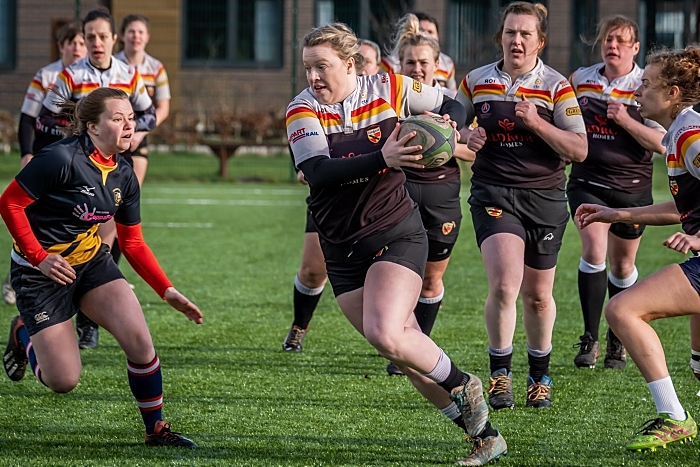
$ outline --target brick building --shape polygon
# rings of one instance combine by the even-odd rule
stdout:
[[[306,85],[297,42],[312,26],[336,19],[349,23],[361,36],[384,43],[388,41],[392,22],[407,11],[425,11],[439,20],[442,48],[456,62],[458,80],[471,69],[498,58],[492,42],[500,7],[508,0],[335,0],[126,0],[0,0],[0,109],[18,114],[27,85],[36,70],[57,58],[54,36],[59,25],[98,6],[109,7],[118,23],[129,12],[145,13],[151,20],[151,41],[147,51],[164,63],[169,75],[172,94],[173,124],[186,124],[194,118],[207,118],[214,113],[282,112],[289,100]],[[697,38],[697,0],[635,0],[541,0],[549,9],[549,36],[544,58],[547,63],[566,75],[575,68],[598,59],[580,40],[581,35],[590,36],[598,19],[609,14],[620,13],[636,19],[642,30],[642,53],[655,42],[680,46]]]

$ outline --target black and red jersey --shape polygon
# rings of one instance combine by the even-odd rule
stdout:
[[[112,166],[100,163],[91,156],[96,149],[87,135],[81,135],[68,138],[48,146],[35,155],[34,159],[14,179],[28,195],[36,200],[24,210],[34,235],[44,249],[49,253],[62,254],[71,265],[86,263],[97,253],[102,241],[97,234],[97,226],[113,218],[121,224],[132,226],[140,223],[140,199],[138,182],[131,168],[119,154],[114,156],[116,163]],[[13,257],[21,261],[24,256],[16,244]]]
[[[663,128],[658,123],[642,118],[633,93],[641,83],[642,69],[635,64],[633,70],[627,74],[610,81],[602,74],[604,62],[588,67],[579,69],[571,75],[570,80],[577,97],[585,123],[588,140],[588,157],[582,162],[573,162],[570,177],[629,193],[641,193],[650,190],[653,170],[652,161],[653,153],[641,145],[634,137],[612,120],[607,118],[608,101],[616,101],[625,105],[630,116],[635,120],[663,132]]]

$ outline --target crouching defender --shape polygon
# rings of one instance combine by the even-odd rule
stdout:
[[[77,387],[81,371],[81,362],[77,339],[71,324],[71,318],[79,309],[113,335],[126,355],[129,385],[139,407],[146,429],[145,444],[150,445],[183,446],[194,447],[195,443],[172,430],[162,416],[162,378],[160,364],[140,304],[97,233],[98,225],[115,219],[123,253],[136,272],[171,306],[199,325],[203,320],[199,308],[174,288],[143,239],[140,224],[140,195],[138,182],[132,169],[119,154],[128,148],[136,128],[133,110],[125,92],[111,88],[99,88],[75,103],[63,102],[73,113],[72,136],[48,146],[35,155],[35,160],[23,168],[0,197],[0,214],[14,240],[11,265],[11,281],[17,297],[16,303],[20,314],[12,320],[10,335],[3,359],[6,374],[15,382],[23,378],[28,363],[38,380],[55,392],[66,393]]]

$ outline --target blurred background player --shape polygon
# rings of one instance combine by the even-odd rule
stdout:
[[[67,66],[84,57],[87,53],[81,23],[75,22],[62,26],[57,33],[57,43],[61,58],[37,71],[28,88],[22,105],[18,131],[22,168],[32,159],[34,154],[55,139],[46,139],[43,132],[36,132],[36,118],[39,114],[46,94],[53,84],[58,74]],[[15,293],[10,283],[9,272],[2,285],[3,300],[10,305],[15,303]]]
[[[300,267],[295,277],[293,302],[294,310],[294,320],[282,344],[283,350],[298,352],[302,351],[304,339],[309,325],[319,301],[327,279],[325,264],[317,233],[309,210],[307,209],[305,229]],[[372,75],[380,71],[378,64],[381,58],[380,48],[375,42],[365,39],[358,39],[361,54],[365,60],[361,76]],[[297,171],[297,179],[300,183],[307,184],[302,171]]]
[[[444,286],[442,278],[448,265],[451,252],[458,238],[462,216],[460,201],[460,170],[456,157],[460,157],[460,150],[455,150],[455,156],[439,167],[429,169],[403,168],[406,179],[405,185],[411,197],[418,205],[423,225],[427,229],[428,243],[428,256],[420,294],[414,313],[421,330],[425,335],[430,335],[444,296]],[[400,73],[428,86],[441,88],[435,77],[435,73],[439,64],[440,50],[437,39],[421,31],[418,18],[411,13],[398,20],[395,49],[401,65]],[[474,160],[474,153],[468,150],[463,143],[457,147],[467,153],[462,156],[465,160]],[[391,375],[403,374],[393,363],[388,363],[387,372]],[[444,94],[455,94],[445,88]]]
[[[372,41],[367,39],[358,39],[358,43],[360,46],[360,52],[365,59],[364,66],[361,75],[373,75],[380,72],[381,52],[379,45]]]
[[[60,72],[51,91],[47,94],[37,120],[40,124],[40,130],[47,139],[59,140],[60,136],[56,135],[63,126],[61,108],[57,103],[58,96],[75,101],[100,87],[112,87],[125,90],[136,114],[136,130],[131,138],[132,147],[138,147],[146,134],[156,126],[156,116],[155,109],[138,72],[135,68],[113,57],[112,50],[117,38],[114,21],[109,12],[102,10],[91,10],[83,19],[83,31],[88,52],[87,56],[71,65]],[[76,320],[80,349],[93,348],[98,344],[98,326],[79,310]],[[100,225],[99,232],[103,242],[110,247],[115,243],[116,230],[113,222],[108,222]]]
[[[434,77],[441,86],[453,91],[457,92],[457,86],[455,80],[455,65],[451,58],[440,51],[438,66],[434,73]],[[439,29],[437,20],[433,17],[425,13],[415,11],[414,15],[419,19],[420,30],[429,36],[432,37],[439,43]],[[396,49],[393,53],[385,54],[381,60],[381,71],[389,73],[400,73],[401,66]],[[396,43],[395,37],[392,42]]]
[[[659,124],[641,116],[633,94],[640,84],[643,70],[635,64],[635,58],[640,48],[637,23],[623,16],[614,16],[601,19],[593,45],[599,44],[603,62],[579,69],[571,75],[570,81],[578,100],[587,129],[588,153],[586,160],[572,163],[567,192],[571,212],[575,213],[578,206],[587,202],[617,208],[649,205],[653,203],[652,192],[653,152],[663,153],[662,138],[665,131]],[[579,350],[573,361],[578,368],[594,368],[599,354],[599,325],[606,293],[611,297],[634,284],[638,276],[635,260],[645,226],[641,224],[610,224],[596,223],[579,232],[582,245],[582,252],[578,272],[578,286],[585,331],[580,337]],[[604,364],[605,368],[622,369],[626,363],[625,349],[612,331],[608,329]],[[606,276],[606,257],[610,264],[610,271]]]
[[[518,297],[522,299],[523,320],[527,342],[528,367],[526,407],[543,408],[551,406],[552,381],[549,366],[556,306],[552,293],[558,255],[569,218],[565,188],[565,167],[567,162],[585,160],[587,153],[586,130],[576,97],[568,81],[557,71],[543,63],[539,56],[547,42],[547,9],[540,3],[514,2],[502,9],[498,30],[494,39],[503,59],[472,71],[463,79],[456,99],[466,107],[469,121],[476,115],[479,127],[465,133],[469,148],[477,153],[472,169],[473,174],[469,202],[478,246],[481,252],[489,288],[484,308],[490,365],[489,402],[494,409],[514,408],[511,370]]]
[[[171,95],[166,70],[160,61],[146,53],[145,49],[150,40],[150,27],[148,17],[141,14],[129,14],[122,21],[120,29],[121,40],[124,45],[123,50],[115,54],[116,58],[136,68],[155,107],[156,121],[156,126],[160,125],[169,116]],[[131,163],[141,186],[146,176],[148,161],[147,137],[145,137],[137,144],[138,139],[133,142],[128,152],[123,155],[127,160],[131,157]]]
[[[631,356],[646,382],[656,407],[657,417],[645,423],[643,427],[626,445],[626,449],[635,451],[663,449],[668,444],[693,439],[697,434],[697,424],[680,402],[668,370],[663,347],[658,335],[650,323],[655,319],[684,316],[690,316],[691,344],[696,345],[700,330],[697,326],[700,315],[700,230],[700,138],[700,114],[692,110],[692,106],[700,102],[700,46],[696,44],[681,50],[659,50],[648,55],[640,86],[635,93],[642,116],[657,122],[667,130],[662,142],[666,149],[665,155],[672,201],[648,206],[623,208],[614,208],[593,204],[583,204],[577,210],[575,219],[581,229],[585,229],[597,222],[613,223],[617,222],[662,225],[681,224],[682,231],[673,234],[664,241],[664,246],[684,254],[691,253],[692,257],[682,263],[667,266],[611,298],[605,309],[606,319]]]

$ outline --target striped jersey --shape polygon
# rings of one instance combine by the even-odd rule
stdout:
[[[67,138],[48,146],[37,153],[32,161],[14,179],[35,201],[26,208],[25,212],[33,233],[43,248],[50,254],[60,254],[72,265],[85,263],[96,256],[102,241],[97,233],[98,225],[114,218],[117,222],[127,225],[137,225],[140,221],[139,185],[132,169],[120,155],[115,155],[115,166],[105,166],[90,156],[96,150],[89,137],[84,134]],[[30,265],[15,243],[12,256],[19,264]]]
[[[43,102],[48,92],[55,81],[57,76],[64,68],[62,60],[59,60],[39,69],[33,78],[28,88],[20,112],[32,117],[36,118],[39,114],[41,110]]]
[[[641,83],[642,69],[635,64],[633,70],[626,75],[616,78],[610,82],[603,74],[604,62],[592,66],[580,68],[571,75],[570,81],[578,100],[586,126],[588,141],[588,157],[582,162],[573,162],[571,170],[570,178],[593,183],[629,193],[641,193],[650,189],[653,169],[652,160],[653,153],[644,147],[631,135],[611,119],[607,119],[607,102],[616,101],[625,105],[630,116],[635,120],[663,132],[663,127],[656,122],[643,118],[639,112],[633,93]]]
[[[383,73],[377,75],[357,77],[357,88],[342,102],[333,104],[320,104],[309,88],[301,92],[287,107],[286,121],[288,138],[296,166],[313,157],[346,158],[379,151],[399,119],[426,111],[434,111],[442,105],[443,93],[441,89],[425,86],[409,77]],[[409,215],[413,209],[413,204],[404,187],[405,177],[401,168],[387,168],[374,175],[346,182],[337,186],[310,186],[309,210],[319,233],[327,242],[336,243],[352,241],[391,227]]]
[[[501,69],[502,61],[490,64],[473,70],[461,81],[456,99],[467,109],[467,122],[471,122],[475,116],[480,127],[484,128],[488,139],[479,152],[472,167],[474,180],[492,185],[516,188],[547,189],[562,187],[565,181],[565,162],[545,141],[530,130],[519,117],[515,117],[515,106],[524,96],[536,106],[540,117],[560,129],[581,134],[585,134],[585,127],[579,106],[570,83],[559,73],[538,59],[534,69],[517,77],[514,82],[508,74]]]
[[[91,64],[88,57],[84,57],[66,68],[59,73],[53,87],[56,94],[66,97],[75,102],[99,87],[107,87],[121,89],[129,95],[129,99],[135,112],[147,110],[152,104],[140,75],[135,68],[113,57],[109,68],[102,71]],[[44,99],[43,106],[57,115],[61,110],[60,106],[55,102],[56,98],[50,92]]]
[[[451,90],[456,91],[457,87],[455,79],[455,66],[453,60],[447,55],[441,52],[440,51],[438,66],[434,73],[434,78],[441,86]],[[386,54],[382,56],[380,63],[381,72],[400,74],[401,70],[401,65],[397,56]]]
[[[145,58],[143,62],[135,66],[143,81],[148,94],[154,103],[160,100],[169,100],[171,97],[167,73],[162,63],[152,56],[145,54]],[[124,51],[121,51],[113,56],[127,64],[129,63]]]
[[[447,162],[442,165],[437,167],[420,169],[409,167],[401,167],[404,171],[407,181],[422,183],[440,183],[451,180],[458,180],[460,176],[460,170],[456,158],[452,157]],[[449,97],[454,98],[455,93],[444,87],[443,93]],[[442,86],[434,79],[433,87],[439,88]]]
[[[689,107],[682,110],[674,120],[661,142],[666,148],[666,162],[669,180],[669,187],[681,219],[682,228],[686,234],[695,235],[700,229],[700,114]]]

